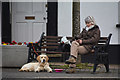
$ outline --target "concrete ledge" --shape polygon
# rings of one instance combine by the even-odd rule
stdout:
[[[28,54],[28,48],[25,44],[25,46],[17,45],[4,45],[6,46],[2,46],[2,67],[20,67],[27,62]]]
[[[1,70],[2,64],[2,47],[0,45],[0,80],[2,79],[2,68]]]

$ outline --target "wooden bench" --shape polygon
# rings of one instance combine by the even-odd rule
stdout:
[[[51,55],[54,57],[58,57],[56,56],[61,57],[61,61],[65,61],[62,59],[64,59],[64,55],[62,54],[67,54],[71,52],[69,52],[57,51],[60,44],[60,43],[62,36],[44,36],[44,33],[42,33],[42,34],[39,41],[36,43],[29,43],[28,45],[29,49],[28,62],[31,62],[32,60],[36,60],[37,54],[46,53],[48,55],[50,55],[48,57]],[[68,37],[66,38],[72,42],[73,38],[74,37]]]
[[[44,33],[42,33],[40,40],[36,43],[31,43],[27,46],[29,47],[28,62],[30,62],[33,60],[36,60],[37,55],[42,54],[40,53],[45,53],[49,55],[50,54],[54,54],[52,55],[59,54],[63,56],[61,56],[63,61],[64,57],[63,53],[64,54],[69,54],[70,52],[57,51],[58,47],[59,47],[62,36],[44,36]],[[107,37],[100,37],[100,39],[98,43],[98,45],[94,46],[93,49],[89,54],[92,55],[90,54],[91,52],[93,56],[95,56],[94,60],[95,59],[93,72],[97,71],[96,70],[97,65],[100,63],[101,63],[105,64],[106,70],[107,73],[109,70],[109,61],[108,54],[108,50],[110,39],[112,34],[108,34],[110,35]],[[72,42],[74,39],[73,37],[68,37],[66,38]]]

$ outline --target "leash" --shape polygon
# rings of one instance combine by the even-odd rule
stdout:
[[[38,53],[36,52],[34,47],[33,46],[33,42],[32,45],[33,49],[37,56],[38,56]]]

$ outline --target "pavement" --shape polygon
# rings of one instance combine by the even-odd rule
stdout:
[[[18,68],[2,68],[2,80],[120,80],[119,75],[120,77],[119,72],[119,67],[116,65],[110,65],[110,71],[109,73],[105,73],[105,67],[103,66],[95,72],[97,73],[95,74],[91,74],[92,70],[84,69],[76,69],[76,72],[71,74],[69,74],[65,73],[65,69],[61,72],[55,72],[53,69],[53,73],[41,72],[37,73],[33,72],[21,72],[17,71],[20,69]]]

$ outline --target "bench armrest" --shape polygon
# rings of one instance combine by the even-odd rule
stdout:
[[[104,45],[97,45],[93,46],[93,48],[95,51],[96,52],[106,52],[107,47],[104,43]]]
[[[105,47],[107,45],[96,45],[92,47],[94,48],[92,49],[100,48],[101,47]]]

